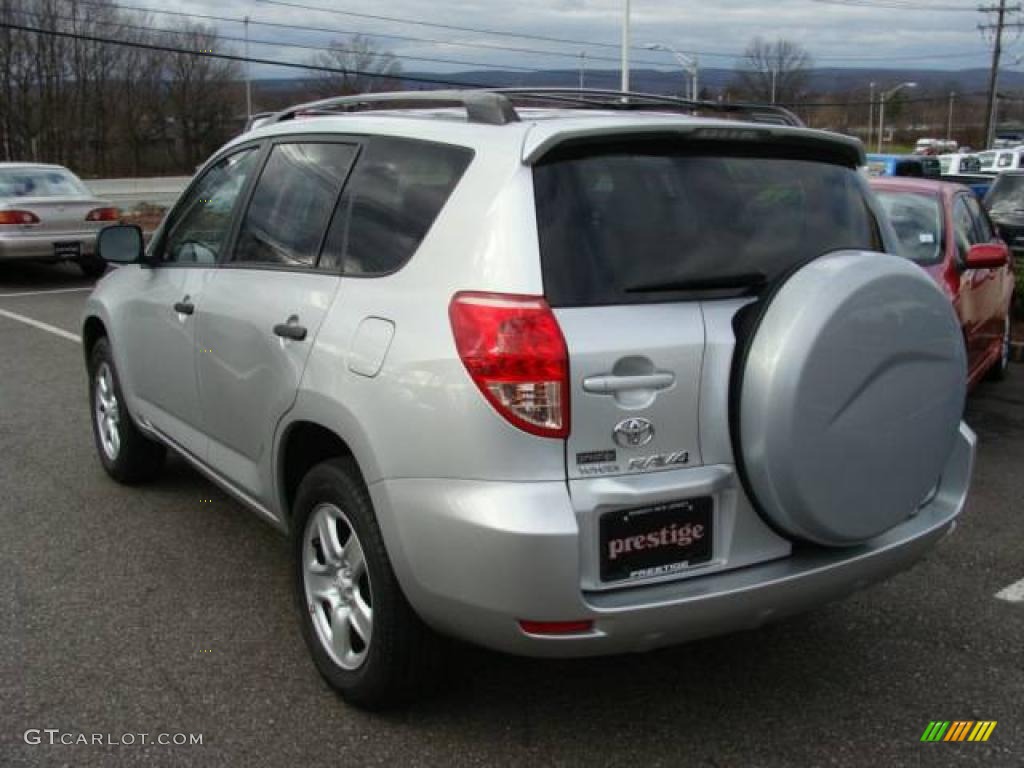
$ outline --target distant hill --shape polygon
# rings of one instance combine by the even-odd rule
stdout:
[[[910,81],[919,83],[919,92],[956,91],[961,94],[982,93],[987,90],[988,70],[980,68],[961,70],[856,68],[818,68],[810,71],[810,87],[813,92],[821,94],[844,92],[860,89],[866,92],[871,81],[883,86]],[[444,73],[430,72],[405,72],[406,77],[420,79],[436,78],[473,85],[502,87],[521,86],[576,86],[579,82],[579,69],[562,69],[527,73],[509,70],[474,70]],[[631,73],[631,86],[633,90],[657,93],[679,93],[684,86],[681,72],[635,69]],[[308,80],[303,78],[258,79],[254,85],[269,96],[301,90]],[[708,68],[700,70],[700,87],[719,91],[730,85],[736,78],[734,69]],[[617,90],[620,82],[619,70],[587,69],[584,75],[585,87]],[[1024,90],[1024,72],[1003,71],[1000,80],[1000,90]],[[410,78],[404,84],[409,90],[433,87]]]

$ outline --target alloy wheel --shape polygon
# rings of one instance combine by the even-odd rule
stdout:
[[[112,370],[108,362],[103,362],[98,366],[95,376],[94,417],[102,448],[107,460],[116,461],[120,452],[121,443],[120,424],[120,407],[115,390]]]
[[[315,507],[310,514],[305,528],[301,563],[306,605],[318,639],[334,663],[346,670],[355,670],[365,662],[372,639],[373,609],[371,584],[361,543],[350,521],[343,511],[333,504],[325,503]]]

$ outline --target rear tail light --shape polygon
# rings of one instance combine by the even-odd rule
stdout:
[[[459,292],[451,301],[449,315],[458,352],[471,377],[487,399],[506,420],[524,431],[544,437],[565,438],[569,432],[568,360],[565,342],[553,312],[542,297],[470,292]]]
[[[104,207],[91,210],[86,217],[86,221],[92,222],[115,221],[119,221],[119,210],[115,207]]]
[[[0,212],[0,225],[15,225],[36,224],[41,221],[35,214],[29,211],[17,210],[4,210]]]
[[[565,635],[590,633],[593,629],[594,622],[590,620],[550,621],[540,621],[520,620],[519,624],[524,633],[535,635]]]

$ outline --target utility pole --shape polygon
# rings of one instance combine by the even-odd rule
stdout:
[[[985,136],[986,148],[993,144],[996,127],[997,92],[1000,60],[1002,52],[1003,33],[1008,28],[1019,30],[1024,29],[1024,25],[1020,22],[1006,22],[1007,13],[1018,13],[1023,8],[1019,5],[1007,6],[1007,0],[999,0],[998,5],[980,7],[979,12],[997,14],[995,23],[979,25],[979,29],[984,36],[991,33],[993,40],[993,53],[988,90],[988,98],[985,123]]]
[[[629,51],[631,43],[630,26],[630,0],[624,0],[624,15],[622,27],[621,56],[621,89],[624,93],[629,91],[630,83],[629,60]]]
[[[954,104],[956,96],[956,92],[951,92],[949,96],[949,103],[947,127],[946,138],[947,142],[951,140],[953,120]]]
[[[586,58],[587,52],[584,50],[579,53],[579,89],[584,90],[585,80]]]

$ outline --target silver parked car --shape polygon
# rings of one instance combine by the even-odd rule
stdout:
[[[865,162],[859,141],[793,126],[693,116],[693,105],[665,98],[590,91],[471,91],[342,98],[290,109],[215,153],[173,208],[145,252],[138,228],[111,227],[99,239],[103,257],[127,265],[102,279],[87,303],[82,327],[99,461],[114,479],[131,484],[154,477],[169,447],[292,538],[297,611],[316,667],[350,702],[379,707],[407,699],[436,673],[442,635],[531,656],[580,656],[644,650],[763,623],[838,598],[909,567],[952,530],[967,494],[976,440],[960,419],[965,401],[965,348],[950,304],[923,270],[886,250],[896,241],[857,168]]]
[[[55,165],[16,163],[0,163],[0,261],[38,261],[52,263],[74,260],[87,276],[99,276],[105,271],[106,263],[95,254],[96,237],[101,229],[120,219],[118,208],[94,196],[84,183],[66,168]]]

